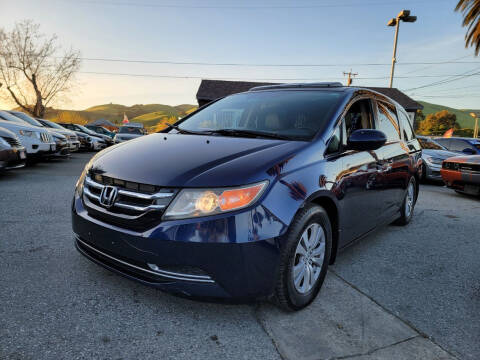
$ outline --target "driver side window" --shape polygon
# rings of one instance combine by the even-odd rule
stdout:
[[[352,104],[344,117],[345,129],[345,135],[343,139],[343,145],[346,146],[348,137],[355,131],[361,129],[373,129],[373,115],[372,104],[370,99],[362,99]]]

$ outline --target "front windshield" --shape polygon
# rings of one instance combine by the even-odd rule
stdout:
[[[12,112],[14,116],[19,118],[23,120],[31,125],[41,127],[43,127],[43,125],[39,122],[33,118],[24,113],[16,111],[14,112]]]
[[[137,127],[130,127],[124,126],[119,128],[119,133],[126,134],[137,134],[142,135],[143,133],[141,128]]]
[[[77,126],[83,131],[88,134],[95,136],[98,136],[98,134],[91,130],[81,125],[77,125],[79,124],[75,125]]]
[[[180,123],[179,130],[198,131],[215,131],[228,129],[280,135],[297,140],[308,140],[313,138],[318,131],[322,130],[335,111],[343,93],[336,91],[294,91],[270,91],[248,92],[227,97],[203,109]]]
[[[423,149],[436,150],[447,150],[443,146],[430,139],[422,138],[417,138],[420,143],[420,144]]]
[[[42,121],[48,126],[52,128],[54,128],[62,130],[66,130],[66,128],[61,126],[61,125],[58,124],[51,121],[45,120]]]
[[[27,123],[21,119],[17,117],[12,115],[9,113],[5,111],[0,111],[0,118],[4,120],[14,122],[28,127],[29,123]]]

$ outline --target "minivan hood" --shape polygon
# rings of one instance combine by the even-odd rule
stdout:
[[[263,180],[269,178],[266,171],[274,165],[309,144],[308,142],[276,140],[267,139],[177,134],[162,134],[158,133],[145,136],[114,146],[103,151],[92,163],[92,172],[123,180],[167,187],[214,187],[243,185]]]

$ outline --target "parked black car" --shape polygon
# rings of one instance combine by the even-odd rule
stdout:
[[[90,140],[90,150],[94,150],[94,151],[103,149],[107,146],[113,144],[113,140],[109,137],[101,134],[98,134],[88,129],[83,126],[78,124],[64,123],[58,123],[62,126],[70,130],[76,131],[78,133],[82,133],[88,136]]]
[[[115,135],[115,133],[106,129],[105,127],[97,125],[85,125],[85,127],[92,131],[96,132],[96,133],[108,136],[113,139]]]
[[[142,136],[147,135],[147,133],[143,126],[143,124],[134,123],[130,123],[120,127],[118,133],[115,135],[114,140],[115,143],[119,143],[137,138]]]
[[[132,279],[166,290],[187,295],[227,298],[273,298],[286,309],[299,310],[313,301],[322,284],[329,264],[334,262],[339,250],[381,226],[392,223],[406,225],[412,218],[418,192],[418,172],[421,161],[421,148],[412,130],[407,113],[400,105],[383,95],[365,88],[345,87],[338,83],[278,85],[254,88],[247,92],[226,97],[196,111],[165,131],[135,139],[98,153],[85,168],[77,184],[72,207],[72,221],[77,249],[92,261]]]
[[[5,170],[24,167],[26,162],[26,150],[24,146],[22,146],[18,137],[15,133],[4,128],[0,127],[0,171]]]

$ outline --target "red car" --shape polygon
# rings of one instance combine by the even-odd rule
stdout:
[[[443,161],[441,172],[441,175],[443,180],[447,186],[459,192],[474,195],[480,195],[480,155],[475,155],[471,156],[462,156],[449,158]]]

